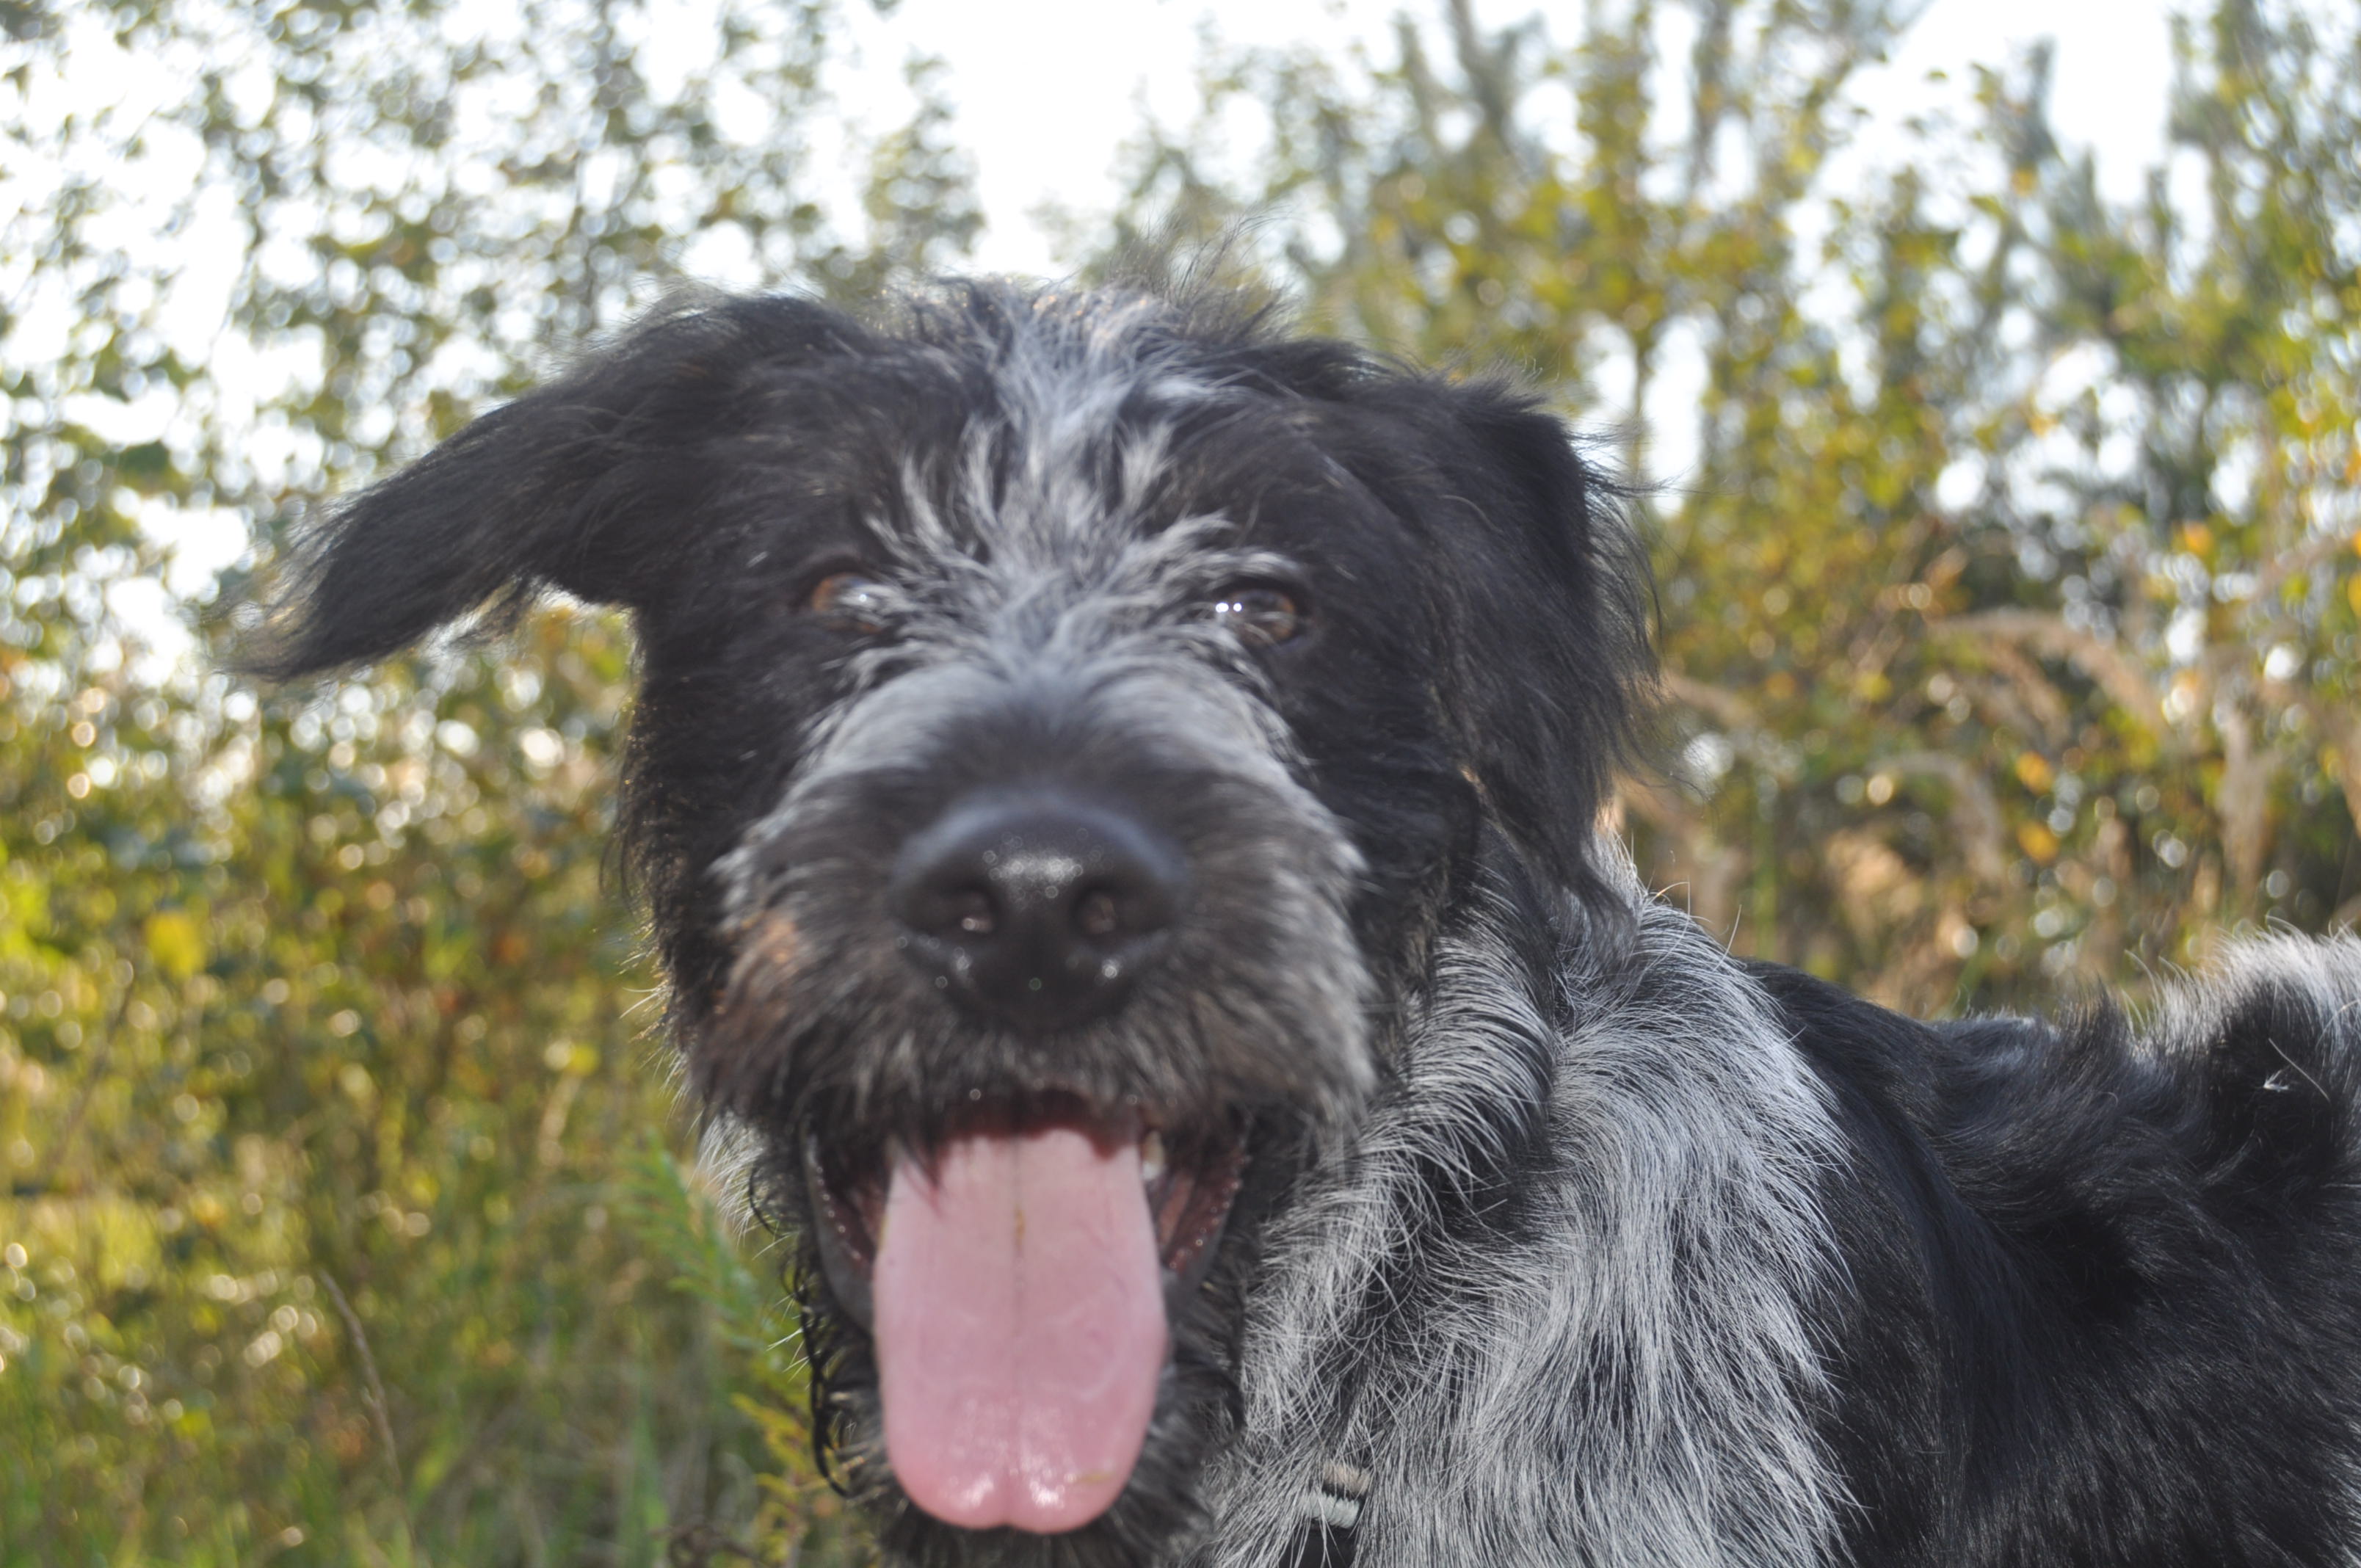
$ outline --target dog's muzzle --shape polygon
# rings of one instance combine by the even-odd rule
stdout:
[[[1191,1399],[1209,1311],[1203,1291],[1257,1158],[1356,1103],[1368,1078],[1357,955],[1343,915],[1356,858],[1315,804],[1262,768],[1152,767],[1110,742],[1078,751],[1096,765],[1064,769],[974,742],[939,764],[827,773],[802,782],[724,863],[736,954],[701,1057],[796,1164],[829,1319],[866,1336],[874,1398],[854,1400],[854,1431],[917,1511],[957,1529],[1058,1534],[1091,1528],[1125,1496],[1162,1411]]]
[[[1173,1310],[1202,1277],[1238,1186],[1244,1143],[1231,1133],[1163,1127],[1156,1108],[1132,1099],[1097,1103],[1060,1086],[1020,1083],[972,1093],[928,1147],[894,1140],[857,1169],[832,1168],[826,1128],[806,1131],[804,1164],[818,1251],[835,1298],[874,1338],[885,1453],[903,1489],[923,1511],[956,1526],[1057,1533],[1085,1526],[1115,1503],[1138,1458],[1163,1385]],[[1190,894],[1190,861],[1178,842],[1124,806],[1060,786],[997,784],[960,794],[903,841],[889,868],[884,903],[895,951],[954,1007],[983,1027],[1039,1042],[1109,1017],[1125,1005],[1136,978],[1171,948]]]

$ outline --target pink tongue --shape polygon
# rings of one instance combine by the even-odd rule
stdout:
[[[952,1525],[1056,1533],[1081,1528],[1106,1509],[1123,1489],[1143,1444],[1166,1352],[1161,1272],[1135,1144],[1104,1154],[1086,1134],[1057,1126],[1016,1136],[971,1135],[951,1140],[938,1156],[936,1183],[906,1159],[893,1169],[872,1285],[887,1457],[908,1497],[927,1512]]]

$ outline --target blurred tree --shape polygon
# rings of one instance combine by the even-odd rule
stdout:
[[[2173,147],[2203,172],[2204,201],[2185,211],[2162,170],[2142,209],[2112,210],[2046,124],[2047,54],[1977,76],[1980,126],[1921,119],[1884,170],[1850,148],[1850,80],[1882,60],[1916,7],[1886,0],[1592,7],[1580,38],[1557,46],[1536,20],[1488,34],[1454,0],[1436,28],[1401,23],[1391,65],[1267,50],[1214,56],[1199,123],[1143,137],[1111,251],[1151,235],[1217,236],[1251,219],[1249,254],[1324,327],[1428,360],[1513,364],[1608,427],[1627,472],[1648,471],[1647,427],[1672,391],[1695,399],[1695,461],[1638,501],[1657,553],[1675,765],[1624,793],[1644,869],[1743,951],[1799,963],[1920,1012],[2037,1001],[2066,976],[2140,985],[2151,961],[2192,959],[2229,923],[2268,917],[2315,928],[2361,916],[2361,468],[2353,388],[2361,305],[2361,81],[2354,27],[2324,38],[2302,10],[2231,0],[2180,31]],[[1268,157],[1240,168],[1240,116],[1266,117]]]
[[[625,1],[261,6],[170,3],[7,11],[1,59],[0,407],[0,1563],[659,1563],[750,1550],[842,1562],[852,1552],[800,1436],[800,1388],[773,1304],[713,1218],[736,1197],[695,1190],[646,1133],[676,1124],[643,997],[653,984],[600,860],[630,649],[620,624],[561,610],[497,663],[467,652],[258,700],[189,655],[172,597],[208,597],[213,568],[282,526],[296,508],[415,453],[697,269],[839,292],[957,259],[979,222],[933,78],[917,63],[913,121],[866,141],[821,91],[838,16],[827,0],[679,12]],[[830,222],[807,168],[839,142],[850,146],[854,226]]]

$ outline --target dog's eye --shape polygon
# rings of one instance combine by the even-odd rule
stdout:
[[[811,611],[840,629],[871,635],[884,630],[887,595],[884,584],[857,571],[842,571],[823,577],[812,589],[808,602]]]
[[[1308,628],[1309,613],[1299,596],[1266,582],[1232,585],[1217,592],[1210,607],[1211,616],[1249,645],[1267,646],[1286,642],[1301,635]]]

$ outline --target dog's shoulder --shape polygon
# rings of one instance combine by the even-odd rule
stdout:
[[[2048,1019],[1987,1015],[1932,1025],[1904,1017],[1796,970],[1762,963],[1747,966],[1837,1104],[1861,1174],[1878,1171],[1897,1209],[1929,1223],[1966,1277],[2006,1280],[2066,1321],[2185,1322],[2210,1315],[2234,1321],[2265,1307],[2361,1328],[2338,1283],[2361,1265],[2361,940],[2280,937],[2235,941],[2203,973],[2171,983],[2139,1014],[2100,1001]]]
[[[2139,1038],[2139,1053],[2171,1087],[2178,1103],[2172,1125],[2194,1174],[2240,1223],[2312,1220],[2317,1203],[2352,1207],[2361,1155],[2361,942],[2349,934],[2320,940],[2285,935],[2234,942],[2208,973],[2172,985]]]
[[[1986,1014],[1931,1024],[1900,1014],[1798,970],[1757,960],[1741,964],[1786,1026],[1797,1049],[1842,1100],[1873,1103],[1954,1147],[1990,1136],[2068,1146],[2082,1153],[2131,1139],[2171,1150],[2191,1177],[2210,1184],[2273,1174],[2290,1182],[2329,1179],[2361,1155],[2361,939],[2279,936],[2235,941],[2203,973],[2173,981],[2143,1016],[2105,999],[2083,1002],[2050,1018]]]
[[[1899,1494],[1892,1452],[1942,1431],[1967,1433],[1953,1522],[1921,1541],[1865,1536],[1862,1561],[2073,1562],[2096,1506],[2121,1561],[2322,1561],[2350,1527],[2347,1459],[2361,1422],[2361,941],[2277,937],[2235,942],[2202,974],[2174,982],[2137,1013],[2100,1002],[2043,1018],[1985,1016],[1932,1024],[1904,1017],[1802,972],[1762,963],[1745,967],[1828,1097],[1849,1147],[1827,1196],[1853,1298],[1827,1324],[1838,1386],[1878,1390],[1829,1429],[1841,1465],[1873,1518],[1926,1518],[1921,1502]],[[2011,1525],[1974,1547],[1952,1533],[2003,1499]]]

